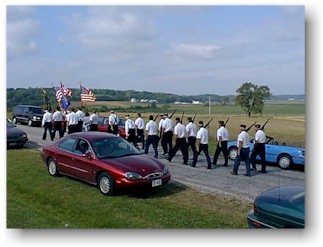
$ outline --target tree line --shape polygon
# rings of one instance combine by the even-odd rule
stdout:
[[[210,97],[211,102],[219,102],[219,104],[228,104],[229,102],[234,100],[234,96],[222,96],[214,94],[194,95],[189,96],[183,95],[179,95],[167,93],[158,93],[143,91],[126,90],[124,91],[120,90],[104,89],[91,89],[96,97],[96,101],[129,101],[133,98],[140,100],[142,99],[155,100],[159,103],[173,103],[177,101],[182,102],[192,103],[192,101],[208,102]],[[46,91],[48,97],[53,104],[56,103],[55,92],[52,88],[7,88],[7,108],[12,109],[15,105],[20,104],[38,105],[39,106],[43,105],[44,97],[43,99],[42,89]],[[73,92],[73,96],[69,99],[72,101],[80,101],[80,90],[77,88],[69,88]]]
[[[244,82],[236,91],[236,95],[221,96],[214,94],[195,95],[187,96],[165,93],[158,93],[143,91],[102,89],[92,89],[92,91],[96,97],[96,101],[130,101],[132,98],[154,100],[160,103],[186,102],[190,103],[193,101],[199,101],[202,103],[206,103],[210,101],[218,103],[223,106],[230,104],[230,102],[235,102],[236,105],[240,106],[249,118],[253,114],[258,114],[262,115],[264,107],[265,100],[271,99],[272,95],[268,86],[259,86],[250,82]],[[53,88],[19,88],[15,89],[11,88],[7,88],[7,109],[10,110],[16,105],[21,104],[27,104],[40,106],[44,105],[44,96],[41,91],[45,90],[48,97],[54,106],[56,102],[55,92]],[[73,101],[80,101],[80,93],[79,89],[71,88],[73,95],[70,100]],[[150,106],[151,110],[156,109],[156,107]]]

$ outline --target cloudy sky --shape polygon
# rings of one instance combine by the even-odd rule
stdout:
[[[68,87],[77,88],[80,82],[90,88],[102,88],[159,92],[165,92],[186,95],[210,93],[222,95],[235,94],[235,90],[244,82],[251,82],[255,84],[269,86],[272,94],[305,94],[305,31],[304,6],[166,6],[67,6],[62,5],[42,6],[38,5],[30,6],[16,5],[6,7],[7,16],[6,25],[6,79],[8,88],[26,87],[51,87],[52,83],[58,85],[60,81]]]

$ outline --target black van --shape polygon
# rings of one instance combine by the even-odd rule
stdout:
[[[14,124],[19,123],[25,123],[29,125],[27,126],[37,126],[35,125],[41,126],[43,115],[43,111],[41,107],[28,105],[16,105],[14,109],[12,115],[12,121]]]

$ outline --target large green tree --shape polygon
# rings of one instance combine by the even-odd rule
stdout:
[[[249,117],[250,117],[252,113],[254,114],[258,114],[258,112],[261,116],[263,111],[264,105],[264,100],[269,99],[271,96],[270,90],[268,86],[260,86],[253,84],[249,82],[242,84],[236,91],[238,94],[236,98],[236,104],[240,106],[246,113]]]

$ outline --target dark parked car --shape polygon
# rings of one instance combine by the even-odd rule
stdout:
[[[99,116],[98,129],[101,132],[107,132],[108,130],[108,125],[109,117]],[[118,127],[118,135],[124,138],[126,137],[125,130],[125,120],[120,118],[119,120]]]
[[[255,198],[253,205],[253,210],[247,214],[247,219],[249,228],[304,228],[305,224],[304,210],[305,204],[305,186],[283,186],[271,189],[262,193]]]
[[[266,161],[277,164],[280,168],[285,169],[290,169],[294,165],[298,165],[305,166],[305,149],[297,147],[288,146],[284,143],[279,144],[273,137],[267,136],[265,145],[266,149]],[[237,141],[228,142],[229,159],[235,160],[237,153]],[[254,140],[250,140],[250,152],[252,151],[254,144]],[[258,155],[256,160],[260,161],[260,157]]]
[[[15,146],[22,147],[28,140],[27,133],[19,128],[9,120],[7,118],[7,147]]]
[[[28,105],[16,105],[14,109],[12,115],[12,122],[15,124],[20,123],[24,123],[29,125],[27,126],[40,126],[42,122],[43,115],[43,111],[41,107]]]
[[[132,145],[124,139],[118,136],[111,134],[99,132],[77,132],[69,135],[60,139],[54,144],[44,147],[41,153],[41,158],[46,165],[50,175],[55,176],[61,174],[76,178],[97,186],[103,195],[111,195],[115,189],[119,189],[143,186],[152,188],[160,186],[167,183],[170,179],[171,175],[168,169],[168,166],[162,163],[157,159],[141,153]]]

